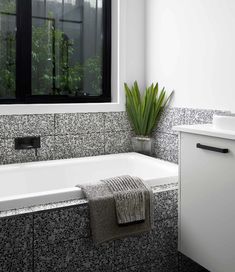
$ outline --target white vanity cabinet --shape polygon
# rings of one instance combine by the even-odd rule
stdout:
[[[235,132],[228,132],[215,130],[209,125],[199,125],[195,126],[186,126],[176,127],[180,135],[180,171],[179,224],[179,251],[186,255],[212,272],[235,272]]]

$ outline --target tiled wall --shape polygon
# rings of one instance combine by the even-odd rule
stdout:
[[[154,195],[154,227],[151,232],[112,241],[96,246],[92,241],[90,230],[89,215],[89,209],[87,203],[60,208],[53,208],[27,214],[5,217],[0,218],[0,272],[61,272],[110,272],[114,271],[123,272],[157,272],[209,272],[185,256],[177,252],[177,244],[178,236],[177,229],[178,221],[177,217],[178,213],[178,193],[173,184],[174,188],[157,192]]]
[[[109,272],[114,271],[125,272],[134,271],[138,272],[142,271],[174,272],[178,272],[177,235],[177,189],[155,193],[154,198],[154,227],[152,231],[123,239],[107,242],[97,246],[92,241],[89,226],[89,213],[87,204],[79,205],[63,208],[42,211],[34,213],[3,218],[0,218],[0,272],[50,272],[100,272]]]
[[[28,215],[8,217],[6,218],[0,218],[0,272],[13,272],[17,271],[21,272],[32,272],[33,260],[32,256],[33,256],[33,214],[28,214]]]
[[[72,207],[3,218],[0,218],[0,272],[13,271],[64,271],[80,271],[84,272],[99,271],[157,271],[162,272],[191,271],[200,272],[205,270],[181,255],[177,259],[177,190],[166,191],[155,195],[155,229],[150,233],[128,238],[104,244],[98,247],[93,244],[90,238],[88,208],[86,204]],[[109,153],[126,152],[131,151],[131,138],[133,134],[125,113],[89,113],[85,114],[65,114],[14,116],[0,116],[0,153],[1,163],[7,163],[76,157]],[[178,162],[178,145],[177,134],[172,130],[172,126],[182,124],[208,123],[212,121],[213,114],[222,112],[203,110],[171,108],[164,112],[153,135],[155,142],[155,156],[174,162]],[[41,135],[42,139],[42,146],[36,158],[34,150],[20,151],[14,151],[14,138],[21,136],[31,136]]]
[[[0,116],[0,164],[14,163],[41,160],[46,160],[79,157],[132,151],[131,144],[131,137],[133,133],[125,112],[112,112],[110,113],[93,113],[34,115]],[[219,111],[190,109],[182,108],[168,108],[163,113],[153,134],[154,140],[154,155],[159,158],[178,163],[178,135],[172,130],[172,126],[182,124],[210,123],[214,113],[222,113]],[[41,136],[41,147],[38,151],[37,157],[34,150],[27,150],[19,151],[14,149],[14,138],[24,136]]]
[[[162,114],[160,118],[157,126],[154,132],[154,153],[156,157],[169,161],[173,162],[178,163],[178,137],[177,132],[173,131],[172,128],[173,126],[182,125],[203,124],[208,123],[212,123],[214,113],[217,114],[230,113],[216,110],[207,110],[183,108],[167,108]]]
[[[46,160],[79,157],[131,151],[131,129],[125,113],[121,112],[119,113],[101,113],[69,114],[32,115],[4,116],[0,116],[0,164],[24,162],[40,160]],[[23,136],[41,136],[41,146],[36,157],[34,150],[14,150],[14,138]]]

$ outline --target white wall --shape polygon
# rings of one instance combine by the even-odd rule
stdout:
[[[113,6],[113,28],[117,27],[115,17],[116,11],[115,13],[117,3],[119,3],[119,21],[118,25],[119,29],[119,35],[113,35],[113,41],[112,48],[113,52],[112,71],[113,82],[112,87],[112,96],[116,102],[116,96],[118,96],[119,107],[120,111],[125,109],[125,104],[124,83],[132,84],[137,79],[141,89],[144,88],[146,83],[145,76],[145,47],[146,43],[144,38],[146,30],[145,23],[145,6],[146,0],[112,0]],[[113,29],[113,33],[118,32]],[[116,110],[112,106],[112,111]],[[120,40],[116,41],[117,36]],[[115,48],[118,44],[119,48]],[[119,55],[116,55],[117,51]],[[115,56],[116,56],[117,60],[115,60]]]
[[[147,38],[146,47],[146,81],[149,85],[152,81],[157,81],[169,90],[175,89],[175,98],[173,102],[173,106],[186,107],[216,109],[222,109],[235,111],[235,0],[146,0],[146,34]]]
[[[145,36],[146,27],[145,26],[145,6],[146,0],[121,0],[123,5],[125,3],[125,8],[123,9],[127,11],[125,25],[123,25],[123,32],[125,29],[125,43],[123,46],[125,49],[126,58],[125,56],[126,82],[132,84],[137,79],[141,89],[145,87]]]

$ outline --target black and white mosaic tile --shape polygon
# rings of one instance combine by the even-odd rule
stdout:
[[[164,160],[176,163],[178,163],[178,152],[179,154],[178,148],[179,144],[178,143],[178,136],[173,134],[162,133],[158,133],[158,131],[154,136],[154,153],[156,157]]]
[[[112,132],[127,131],[131,131],[132,129],[129,121],[126,112],[111,112],[109,113],[105,113],[105,131],[108,132]]]
[[[177,108],[166,108],[162,113],[156,128],[154,132],[155,144],[154,142],[155,148],[155,156],[161,159],[176,163],[178,163],[178,137],[177,132],[172,129],[173,126],[183,125],[212,123],[214,113],[215,114],[229,114],[229,111],[207,110],[199,109]]]
[[[115,245],[115,267],[118,271],[119,270],[130,267],[134,265],[138,265],[148,262],[146,263],[151,263],[155,258],[157,254],[155,251],[154,244],[154,239],[153,232],[149,232],[151,233],[138,234],[140,235],[133,236],[119,240],[114,241]]]
[[[63,135],[61,136],[55,136],[54,151],[54,158],[57,159],[65,159],[70,158],[81,157],[82,155],[82,139],[81,135]]]
[[[95,246],[92,241],[90,235],[87,204],[76,201],[64,205],[54,204],[31,208],[26,211],[21,208],[21,212],[15,211],[10,214],[2,212],[0,216],[0,271],[41,271],[81,272],[104,271],[144,271],[173,272],[177,271],[178,262],[176,257],[177,247],[177,189],[166,188],[155,193],[155,227],[151,232]],[[132,130],[125,112],[107,113],[68,114],[5,116],[0,116],[0,163],[22,162],[38,160],[59,159],[98,155],[106,153],[116,153],[132,151],[131,144]],[[172,129],[174,125],[205,123],[211,122],[214,113],[218,114],[222,112],[216,111],[174,108],[165,110],[154,133],[155,143],[155,156],[168,161],[178,162],[178,137]],[[14,137],[40,135],[42,139],[42,148],[38,150],[38,155],[36,158],[34,150],[14,151]],[[205,270],[197,270],[190,260],[180,257],[179,267],[182,272],[205,272]]]
[[[92,241],[88,238],[77,238],[79,239],[67,240],[60,239],[62,240],[52,243],[48,242],[45,244],[43,244],[38,240],[35,241],[34,250],[34,271],[37,272],[59,271],[74,272],[81,272],[112,271],[113,264],[114,252],[113,242],[103,244],[99,246],[95,246]]]
[[[35,271],[66,271],[70,272],[79,271],[112,271],[114,252],[113,242],[107,243],[97,246],[93,243],[90,237],[88,206],[87,204],[77,206],[36,213],[34,216],[34,257]]]
[[[2,149],[0,152],[0,157],[2,151],[2,158],[1,163],[3,164],[20,163],[36,161],[51,160],[54,158],[54,136],[42,136],[41,139],[41,148],[38,149],[36,154],[35,149],[21,150],[15,150],[14,145],[15,147],[14,138],[8,139],[4,139],[4,146],[3,144]]]
[[[149,233],[142,234],[134,236],[119,240],[114,241],[115,245],[115,268],[117,271],[121,270],[125,271],[126,269],[133,266],[136,267],[143,267],[146,263],[149,264],[156,263],[170,255],[176,255],[177,249],[177,241],[178,237],[177,226],[177,218],[170,219],[164,220],[157,222],[154,229]],[[176,265],[176,259],[174,263]],[[169,272],[169,270],[165,270]]]
[[[4,155],[3,164],[18,163],[22,163],[27,162],[36,161],[37,159],[35,152],[36,151],[32,149],[22,150],[15,150],[14,145],[14,139],[12,138],[10,139],[5,139],[4,151]]]
[[[83,271],[102,271],[103,267],[105,271],[111,271],[113,254],[113,243],[106,243],[99,246],[95,246],[90,237],[88,204],[78,205],[78,206],[40,212],[34,215],[34,255],[35,271]]]
[[[154,194],[154,218],[155,222],[174,217],[177,217],[178,215],[178,191],[176,188],[175,190],[163,191],[156,194]]]
[[[43,114],[39,115],[14,115],[0,116],[0,124],[1,138],[8,138],[28,136],[39,136],[37,135],[45,136],[49,136],[54,135],[54,115],[52,114]]]
[[[43,160],[60,159],[116,153],[128,152],[132,151],[131,138],[134,134],[127,116],[126,112],[110,112],[108,113],[76,113],[56,114],[34,115],[18,115],[0,116],[0,145],[1,149],[0,154],[0,164],[28,162],[38,160]],[[173,126],[185,124],[191,124],[212,123],[213,114],[229,114],[229,112],[218,111],[214,110],[204,110],[180,108],[166,108],[162,113],[155,130],[153,136],[155,140],[154,144],[155,148],[154,156],[164,160],[177,163],[178,161],[178,149],[177,132],[171,130]],[[38,154],[36,158],[34,150],[18,151],[14,151],[13,138],[23,136],[42,136],[42,148],[38,150]]]
[[[172,134],[177,134],[177,132],[173,131],[172,128],[174,126],[181,125],[185,124],[185,108],[166,108],[161,114],[161,115],[157,123],[157,127],[156,128],[155,133],[158,132]]]
[[[5,138],[5,134],[4,129],[5,125],[4,120],[5,119],[4,116],[0,116],[0,138],[3,138],[1,139]]]
[[[108,271],[129,271],[125,269],[139,269],[153,271],[163,271],[172,272],[176,264],[176,260],[171,262],[167,259],[169,255],[176,251],[175,241],[175,237],[177,229],[177,223],[174,217],[168,218],[165,220],[155,221],[155,228],[149,233],[145,233],[119,240],[113,241],[96,246],[92,241],[89,223],[89,211],[86,201],[80,204],[76,205],[76,201],[69,206],[49,205],[44,205],[53,209],[41,211],[41,207],[38,208],[38,213],[36,207],[31,209],[31,213],[25,215],[13,216],[5,214],[7,217],[0,218],[1,234],[5,240],[4,244],[13,243],[18,243],[23,255],[25,249],[27,258],[34,256],[33,262],[34,266],[34,271],[64,271],[73,272],[80,271],[85,272]],[[6,268],[11,265],[9,257],[9,253],[12,260],[17,260],[18,256],[18,251],[7,252],[5,247],[2,255],[6,258],[4,264]],[[172,190],[166,191],[165,199],[169,199],[173,197]],[[21,264],[17,264],[22,266],[26,257],[20,259]],[[163,199],[162,191],[155,194],[159,194],[159,198]],[[32,260],[26,263],[32,268]],[[26,266],[25,270],[14,270],[17,271],[30,271]],[[18,223],[15,218],[21,218]],[[13,244],[9,244],[9,248],[12,248]],[[9,225],[15,226],[8,229]],[[25,234],[28,238],[25,240]],[[12,271],[7,269],[3,271]],[[33,249],[34,254],[31,254]]]
[[[5,140],[0,138],[0,164],[4,164],[3,163],[5,156]]]
[[[89,156],[101,155],[104,154],[104,134],[102,133],[86,133],[88,134],[76,135],[55,136],[54,157],[56,159],[60,159],[73,158]]]
[[[185,124],[190,125],[197,124],[201,124],[212,123],[213,119],[213,117],[215,114],[219,115],[224,114],[228,114],[231,112],[227,111],[212,110],[194,109],[187,109],[189,108],[185,109]]]
[[[41,149],[40,147],[37,151],[37,160],[41,161],[48,160],[53,160],[54,158],[54,136],[42,136],[41,139]]]
[[[33,272],[33,214],[23,215],[11,217],[3,218],[0,219],[0,272],[14,271]]]
[[[124,270],[130,267],[134,264],[139,267],[143,264],[147,263],[150,264],[157,260],[162,259],[162,258],[176,253],[177,251],[178,229],[178,222],[177,213],[175,217],[177,209],[177,190],[168,190],[163,196],[163,192],[155,193],[154,195],[155,199],[154,204],[155,209],[154,218],[154,227],[152,231],[148,233],[145,233],[133,236],[123,239],[114,241],[115,245],[115,266],[116,270]],[[161,206],[160,201],[164,201],[164,199],[168,201],[168,205],[164,210]],[[158,206],[159,205],[160,212],[157,212]],[[158,216],[162,214],[162,218]]]
[[[102,113],[74,113],[69,114],[65,113],[67,114],[55,114],[55,134],[58,135],[71,135],[84,134],[94,132],[103,132],[104,130],[104,114]]]
[[[171,178],[167,179],[169,178],[166,179],[171,183],[161,184],[163,185],[157,185],[152,187],[153,193],[157,193],[161,192],[166,191],[178,190],[178,180],[177,182],[174,178],[174,180]]]
[[[155,228],[153,229],[154,245],[154,250],[159,254],[157,255],[166,256],[173,254],[177,252],[178,240],[178,219],[179,218],[175,217],[174,218],[170,218],[162,221],[155,222]]]
[[[76,200],[71,200],[59,202],[52,203],[39,205],[25,208],[15,209],[5,211],[1,211],[0,214],[0,218],[3,218],[15,216],[19,215],[26,214],[34,213],[49,210],[62,209],[66,207],[74,207],[74,206],[87,204],[87,200],[85,199],[74,199]]]
[[[89,217],[88,204],[78,205],[73,207],[69,207],[62,209],[57,209],[38,212],[34,214],[34,235],[35,241],[38,241],[46,243],[48,241],[52,242],[50,243],[58,242],[62,239],[63,240],[72,239],[85,238],[90,236],[89,221]]]
[[[126,268],[119,270],[117,268],[113,271],[124,272],[178,272],[178,263],[177,256],[175,253],[174,255],[168,256],[162,256],[160,257],[156,260],[150,263],[137,264],[131,267]]]
[[[113,241],[96,246],[92,241],[89,225],[89,211],[86,201],[77,205],[75,200],[74,206],[66,206],[47,205],[53,210],[46,210],[37,212],[37,208],[32,209],[32,213],[21,215],[4,217],[0,218],[0,271],[38,271],[42,272],[53,271],[81,272],[112,271],[140,271],[185,272],[208,272],[205,269],[193,262],[188,258],[182,255],[179,256],[179,270],[178,270],[177,245],[177,217],[175,217],[177,206],[177,190],[170,190],[166,188],[166,190],[157,192],[154,197],[155,213],[155,224],[154,229],[150,232],[128,237],[128,238]],[[163,206],[165,201],[166,207]]]
[[[94,156],[101,155],[105,154],[105,137],[103,133],[92,133],[88,134],[82,135],[82,157],[89,156]]]
[[[123,132],[109,132],[105,133],[105,153],[107,154],[122,153],[126,152],[130,152],[132,151],[131,138],[133,135],[130,131],[127,131]]]

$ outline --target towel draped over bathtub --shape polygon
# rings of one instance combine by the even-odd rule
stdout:
[[[143,182],[140,178],[128,176],[122,176],[120,177],[112,178],[104,180],[103,181],[108,187],[112,193],[115,201],[116,212],[117,220],[118,224],[123,224],[136,223],[140,221],[145,221],[145,192],[147,189]]]
[[[121,177],[112,178],[101,181],[95,184],[88,184],[76,185],[80,187],[88,201],[90,216],[90,223],[92,235],[94,242],[98,244],[106,241],[125,237],[131,235],[149,231],[152,229],[153,223],[153,195],[152,191],[140,178],[127,176],[119,176]]]

